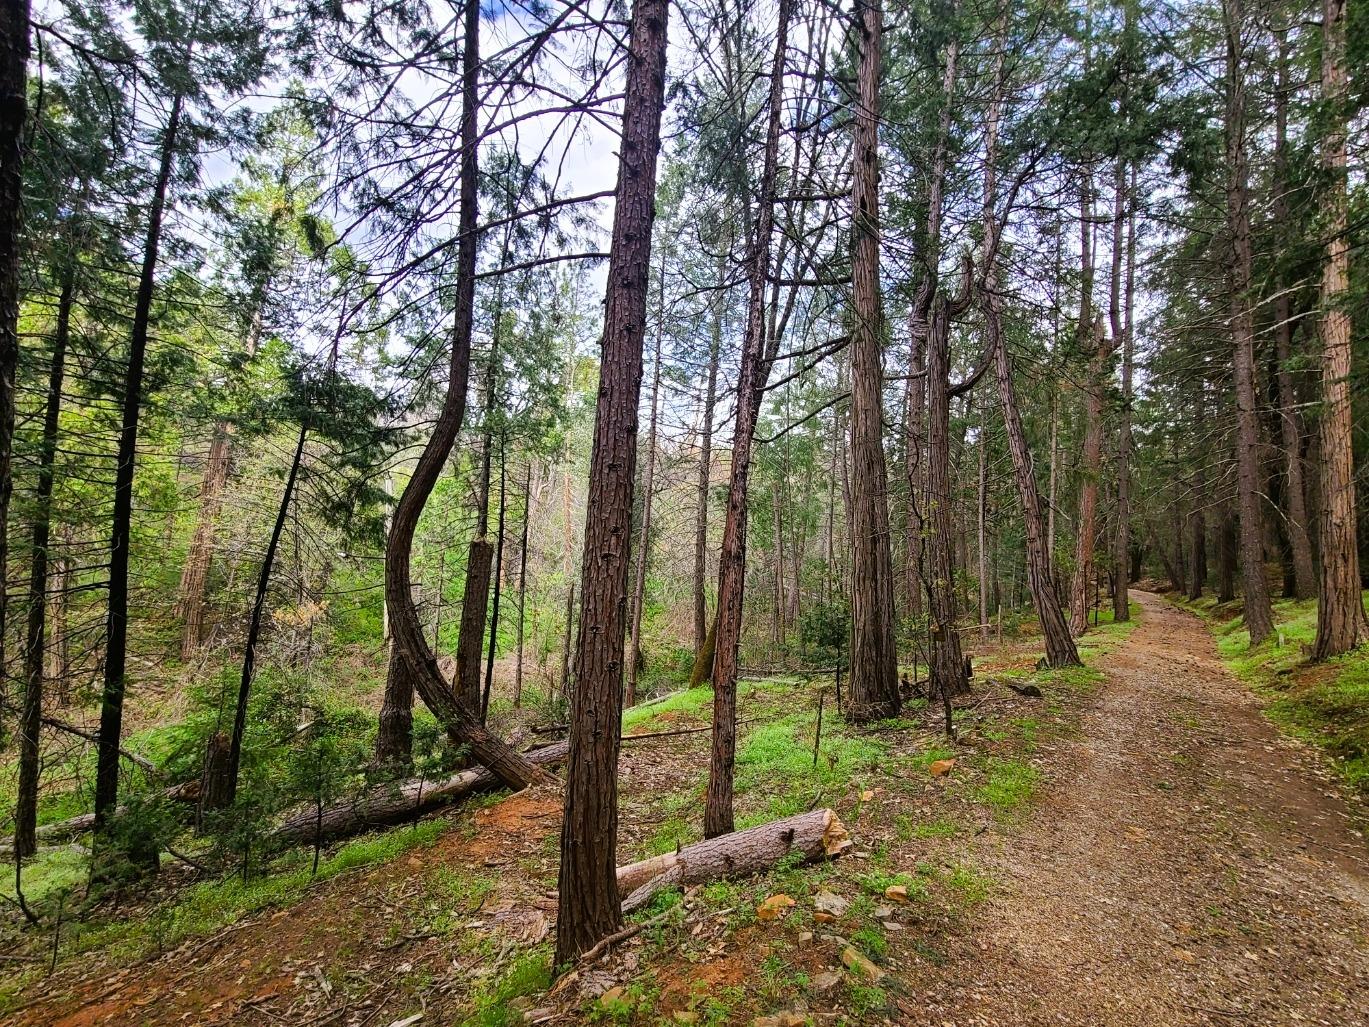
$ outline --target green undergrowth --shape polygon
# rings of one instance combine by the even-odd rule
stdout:
[[[1326,751],[1342,778],[1361,795],[1369,796],[1369,645],[1318,665],[1308,662],[1308,653],[1316,637],[1317,600],[1277,600],[1273,603],[1276,631],[1271,637],[1252,649],[1238,607],[1217,604],[1211,599],[1190,601],[1171,598],[1173,602],[1204,617],[1216,637],[1219,656],[1237,678],[1253,687],[1265,701],[1265,713],[1279,728]],[[1363,598],[1369,604],[1369,590]]]
[[[233,924],[253,912],[298,901],[314,885],[360,869],[391,862],[412,849],[433,843],[452,827],[448,819],[436,818],[370,835],[348,843],[321,860],[314,874],[311,853],[300,849],[281,858],[269,873],[250,877],[245,882],[239,873],[192,885],[170,902],[141,915],[86,922],[74,919],[63,926],[60,947],[63,958],[100,949],[114,958],[139,959],[171,949],[186,939],[210,935]],[[41,874],[33,867],[25,869],[25,897],[36,902],[39,887],[75,889],[85,884],[86,866],[83,856],[71,864],[56,861],[46,855]],[[5,890],[13,896],[12,877]]]

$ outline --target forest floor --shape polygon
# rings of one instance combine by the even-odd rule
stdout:
[[[818,766],[811,766],[817,688],[797,678],[753,682],[744,690],[738,766],[739,827],[825,804],[837,810],[857,844],[839,860],[665,897],[640,917],[652,923],[637,937],[551,986],[549,956],[561,798],[553,791],[497,797],[416,828],[400,828],[327,854],[320,877],[258,901],[223,882],[198,882],[171,905],[106,911],[104,926],[65,938],[55,972],[38,962],[47,940],[35,936],[7,990],[0,1020],[18,1025],[177,1024],[499,1025],[521,1023],[870,1024],[967,1025],[1369,1024],[1369,863],[1359,811],[1312,748],[1279,734],[1260,713],[1260,699],[1228,673],[1203,622],[1150,593],[1134,593],[1142,614],[1132,625],[1103,625],[1083,638],[1087,670],[1034,674],[1031,638],[989,649],[976,660],[976,692],[957,713],[958,741],[945,742],[937,714],[916,703],[904,718],[863,731],[826,721]],[[624,745],[621,862],[693,841],[706,767],[706,733]],[[708,693],[695,689],[634,715],[629,733],[705,725]],[[1018,696],[1005,685],[1032,681],[1045,693],[1040,700]]]

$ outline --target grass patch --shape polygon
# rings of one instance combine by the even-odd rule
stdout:
[[[514,999],[547,991],[552,983],[551,946],[543,945],[535,948],[517,958],[509,969],[494,982],[483,987],[476,993],[473,1012],[460,1022],[461,1027],[512,1027],[525,1022],[522,1010],[511,1005]]]
[[[1021,760],[1006,758],[991,757],[984,763],[985,780],[974,788],[974,798],[992,807],[996,815],[1005,816],[1018,810],[1030,800],[1040,782],[1040,773],[1035,767]]]
[[[1207,619],[1216,638],[1219,656],[1236,677],[1255,688],[1266,701],[1265,715],[1283,730],[1324,750],[1345,782],[1362,795],[1369,795],[1369,646],[1317,665],[1308,664],[1304,647],[1313,645],[1316,635],[1317,601],[1278,600],[1273,603],[1276,631],[1259,646],[1252,648],[1240,615],[1209,600],[1177,603]],[[1369,603],[1369,591],[1362,597]]]
[[[816,765],[813,759],[814,712],[806,711],[781,718],[752,730],[739,747],[736,762],[736,791],[740,797],[762,792],[766,797],[765,807],[739,817],[738,829],[803,812],[812,806],[818,795],[853,784],[863,775],[873,774],[888,755],[887,743],[872,738],[842,734],[833,723],[826,724]]]
[[[624,711],[622,721],[624,732],[630,732],[635,728],[652,729],[665,728],[671,720],[679,718],[704,719],[704,710],[712,706],[713,690],[711,686],[705,685],[680,692],[661,701],[632,707]],[[674,714],[670,719],[666,714]]]
[[[410,849],[432,843],[450,827],[447,821],[437,818],[354,841],[320,862],[317,875],[311,874],[312,853],[303,849],[286,856],[286,866],[244,882],[238,874],[192,886],[174,902],[135,920],[88,924],[73,922],[64,930],[63,951],[68,955],[102,949],[135,959],[168,949],[189,938],[207,935],[235,923],[244,916],[268,907],[288,904],[300,899],[312,885],[358,869],[392,861]]]

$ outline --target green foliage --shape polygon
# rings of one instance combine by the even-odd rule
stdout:
[[[524,1022],[522,1012],[510,1004],[516,998],[546,991],[553,983],[550,946],[538,946],[516,957],[509,969],[491,984],[484,985],[474,997],[473,1011],[458,1023],[463,1027],[510,1027]]]

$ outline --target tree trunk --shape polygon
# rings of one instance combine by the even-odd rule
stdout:
[[[695,537],[694,592],[694,636],[696,653],[701,652],[713,625],[707,616],[706,600],[709,490],[711,485],[713,424],[715,413],[718,366],[720,357],[722,328],[722,300],[718,298],[714,316],[701,433],[700,458],[698,480]],[[708,674],[711,675],[711,656]]]
[[[217,522],[230,469],[232,424],[221,420],[216,425],[202,476],[199,512],[181,577],[178,592],[178,607],[183,621],[181,655],[182,662],[192,659],[200,647],[202,638],[206,588],[214,550]],[[246,346],[246,353],[250,358],[258,347],[263,321],[262,301],[266,288],[264,284],[259,292]]]
[[[1114,225],[1114,249],[1121,252],[1120,235],[1123,230],[1122,210],[1126,209],[1126,272],[1119,316],[1114,317],[1114,346],[1121,350],[1121,401],[1119,415],[1117,462],[1117,521],[1113,554],[1114,574],[1113,600],[1114,622],[1124,622],[1130,619],[1129,601],[1131,528],[1130,488],[1132,437],[1133,365],[1134,358],[1133,321],[1136,233],[1135,198],[1136,169],[1132,165],[1129,182],[1124,179],[1122,163],[1119,159],[1116,186],[1119,192],[1125,190],[1125,199],[1119,197]]]
[[[1190,600],[1200,599],[1207,578],[1206,527],[1204,507],[1199,503],[1194,508],[1190,516],[1190,563],[1187,596]],[[1200,470],[1194,493],[1199,496],[1204,495],[1205,487],[1203,476]]]
[[[563,642],[563,656],[560,692],[563,699],[569,699],[572,691],[573,645],[575,602],[575,585],[572,581],[568,588],[565,611],[565,618]]]
[[[977,501],[976,505],[977,521],[977,592],[979,612],[979,631],[981,644],[986,646],[989,640],[988,629],[988,601],[987,584],[988,578],[987,533],[986,427],[982,407],[980,403],[979,420],[979,437],[977,441]]]
[[[144,368],[166,198],[172,174],[183,101],[181,95],[175,95],[162,137],[158,171],[154,184],[143,247],[143,258],[130,333],[130,343],[123,387],[121,425],[116,466],[110,552],[105,653],[94,809],[97,832],[102,831],[117,805],[119,757],[127,655],[129,554],[138,428]]]
[[[781,106],[789,23],[794,0],[780,0],[775,51],[770,74],[765,155],[758,195],[758,217],[749,243],[747,319],[743,341],[722,547],[720,551],[717,620],[712,649],[712,676],[714,695],[709,779],[704,815],[704,836],[710,838],[733,831],[733,779],[736,739],[736,687],[745,589],[748,486],[754,434],[777,340],[767,338],[765,317],[765,288],[770,271],[774,197],[782,113]]]
[[[1229,603],[1235,598],[1235,583],[1238,545],[1235,519],[1229,508],[1223,508],[1219,528],[1220,536],[1218,570],[1217,599],[1219,603]]]
[[[938,297],[932,306],[928,337],[927,381],[928,385],[928,505],[930,513],[928,539],[930,554],[927,585],[929,597],[931,660],[931,694],[946,700],[969,691],[958,625],[952,549],[952,491],[950,479],[950,392],[949,313],[946,298]]]
[[[40,763],[39,747],[44,689],[44,650],[54,470],[75,279],[74,257],[68,257],[63,267],[54,336],[32,521],[32,562],[29,586],[27,628],[23,657],[24,699],[19,724],[19,774],[14,841],[16,857],[28,857],[36,852],[36,826]]]
[[[503,575],[503,561],[505,534],[507,470],[506,465],[506,442],[501,430],[499,445],[499,456],[500,468],[495,550],[492,570],[493,586],[488,644],[486,656],[484,684],[480,708],[481,723],[486,722],[492,689],[497,643]]]
[[[1323,0],[1322,94],[1332,115],[1322,145],[1322,165],[1330,187],[1321,207],[1327,212],[1328,243],[1322,270],[1319,329],[1322,352],[1321,489],[1322,512],[1320,526],[1321,585],[1314,659],[1324,660],[1355,648],[1366,636],[1368,626],[1362,600],[1357,544],[1356,489],[1353,444],[1353,415],[1350,389],[1352,324],[1345,303],[1349,288],[1346,101],[1348,96],[1345,0]]]
[[[1285,475],[1286,528],[1293,573],[1292,597],[1309,600],[1317,595],[1317,580],[1309,532],[1302,452],[1302,432],[1293,377],[1289,364],[1292,359],[1294,326],[1290,293],[1294,285],[1286,274],[1280,274],[1274,302],[1274,329],[1279,420]],[[1275,165],[1272,208],[1274,225],[1282,231],[1291,227],[1291,214],[1288,196],[1294,187],[1288,161],[1287,110],[1289,93],[1287,40],[1286,31],[1280,33],[1278,41],[1277,80],[1275,91]]]
[[[275,556],[292,501],[307,438],[307,423],[301,423],[291,464],[270,538],[262,560],[246,639],[233,725],[225,768],[226,782],[220,787],[217,783],[213,787],[206,781],[202,803],[206,809],[210,801],[222,801],[225,807],[233,804],[236,794],[251,686],[255,672],[256,650]],[[206,757],[206,769],[212,761]]]
[[[851,260],[852,264],[851,433],[853,518],[852,525],[853,566],[852,637],[848,718],[858,723],[895,717],[900,709],[886,469],[883,445],[883,375],[881,345],[883,321],[879,266],[879,176],[878,131],[882,20],[881,0],[858,0],[853,10],[860,47],[853,135]]]
[[[29,0],[4,0],[0,5],[0,700],[9,700],[7,676],[4,672],[8,602],[7,575],[2,572],[8,565],[8,526],[12,484],[12,459],[16,412],[16,380],[19,358],[18,333],[23,192],[24,130],[27,117],[27,63],[30,53]]]
[[[481,708],[481,658],[487,615],[494,547],[485,536],[485,530],[478,529],[479,534],[469,545],[456,659],[456,685],[459,697],[471,710],[478,712]]]
[[[502,784],[494,774],[483,768],[471,768],[436,781],[418,779],[376,786],[356,797],[324,808],[321,812],[311,805],[286,816],[271,836],[273,842],[284,847],[348,837],[372,828],[408,821],[453,803],[469,795],[498,789]],[[551,768],[564,761],[568,750],[568,742],[557,742],[523,754],[531,765],[541,768]]]
[[[468,4],[464,13],[464,27],[459,230],[455,278],[457,291],[447,393],[432,433],[395,510],[386,552],[385,587],[392,623],[396,653],[404,660],[417,692],[454,740],[469,745],[474,757],[510,788],[522,788],[545,775],[479,724],[475,709],[457,697],[440,673],[435,658],[424,637],[412,595],[410,563],[413,537],[423,508],[451,452],[464,419],[466,389],[469,377],[477,249],[479,25],[479,5]]]
[[[1046,545],[1040,498],[1013,382],[1011,366],[1001,328],[1001,298],[996,290],[990,289],[985,293],[986,323],[991,334],[999,395],[1019,499],[1023,509],[1027,579],[1034,606],[1043,631],[1047,663],[1053,667],[1081,665],[1080,659],[1053,583],[1049,551]]]
[[[515,709],[521,708],[524,666],[527,564],[530,519],[532,506],[531,479],[532,469],[529,459],[525,477],[524,498],[524,510],[522,522],[519,562],[516,655],[513,704]]]
[[[665,270],[663,254],[661,264],[658,291],[658,322],[655,344],[651,408],[647,444],[647,459],[643,477],[643,510],[636,563],[630,627],[630,640],[627,656],[626,691],[625,704],[630,707],[636,703],[641,639],[641,625],[648,566],[650,556],[652,507],[654,495],[659,404],[661,380],[661,347],[665,318],[664,287]]]
[[[576,683],[571,702],[568,758],[558,891],[556,964],[568,962],[618,928],[622,920],[616,878],[618,736],[621,722],[624,626],[637,442],[637,425],[661,116],[663,107],[669,6],[666,0],[633,0],[619,165],[606,294],[598,402],[596,408],[582,565],[582,611],[576,649]]]
[[[1108,351],[1105,334],[1099,321],[1092,324],[1092,340],[1086,390],[1086,405],[1076,542],[1076,563],[1072,602],[1071,628],[1077,636],[1087,629],[1088,599],[1094,576],[1095,535],[1097,528],[1097,505],[1102,467],[1103,417],[1105,397],[1105,379]]]
[[[1226,87],[1225,140],[1227,169],[1226,200],[1230,249],[1228,269],[1234,386],[1237,410],[1236,439],[1238,509],[1240,518],[1240,560],[1245,598],[1244,619],[1252,648],[1264,640],[1273,630],[1273,619],[1264,567],[1260,477],[1259,432],[1251,288],[1252,250],[1250,231],[1246,120],[1245,51],[1241,36],[1246,27],[1242,0],[1223,0],[1226,46]]]

